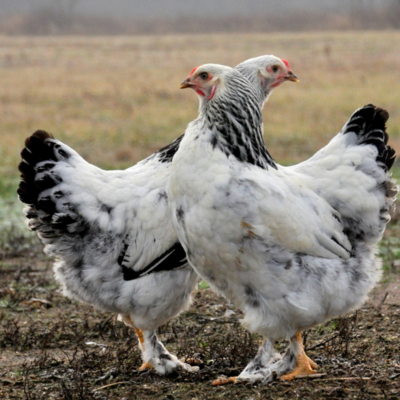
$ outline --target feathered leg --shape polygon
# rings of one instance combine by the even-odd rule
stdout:
[[[227,378],[223,377],[213,381],[212,385],[222,385],[230,383],[251,383],[260,382],[263,384],[267,384],[277,377],[281,380],[291,380],[298,376],[302,376],[315,374],[318,367],[319,366],[305,354],[301,331],[291,338],[290,345],[282,358],[274,349],[273,342],[269,339],[265,339],[260,347],[256,356],[245,368],[238,377],[231,377]],[[293,371],[289,373],[286,371]]]
[[[296,365],[295,369],[291,372],[280,377],[280,380],[292,381],[295,377],[315,374],[318,367],[318,365],[313,361],[305,354],[301,331],[291,338],[290,353],[295,356],[296,360]]]
[[[118,319],[123,321],[128,326],[135,330],[139,340],[139,347],[142,353],[143,365],[137,370],[142,371],[148,369],[153,369],[162,375],[166,375],[170,374],[179,368],[189,372],[195,372],[199,370],[199,367],[195,366],[193,367],[188,364],[181,361],[175,356],[167,351],[163,345],[158,339],[154,331],[141,330],[136,327],[129,315],[122,315],[120,314]]]
[[[280,354],[275,351],[271,340],[266,338],[261,345],[255,357],[249,363],[239,376],[226,378],[222,377],[213,381],[211,385],[222,385],[230,383],[254,383],[260,381],[267,383],[273,379],[273,374],[276,370],[277,361],[281,359]]]
[[[145,344],[144,346],[145,340],[144,335],[144,331],[139,329],[135,327],[136,328],[134,328],[138,337],[139,343],[139,347],[142,353],[143,354],[145,350]],[[151,362],[143,362],[143,364],[139,367],[138,371],[143,371],[149,369],[153,369],[153,366],[149,363]]]

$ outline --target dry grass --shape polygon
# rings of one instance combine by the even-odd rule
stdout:
[[[373,103],[387,108],[391,114],[389,129],[393,145],[400,151],[400,32],[367,32],[363,33],[343,33],[169,36],[101,37],[94,38],[78,37],[50,38],[0,37],[0,116],[2,175],[16,176],[16,166],[24,138],[37,129],[47,129],[71,146],[92,163],[107,168],[123,168],[131,165],[181,134],[189,121],[197,116],[197,100],[192,92],[178,90],[178,85],[194,66],[208,62],[234,65],[250,57],[270,53],[288,59],[301,80],[300,85],[286,84],[274,93],[265,111],[265,132],[267,145],[278,160],[284,163],[303,160],[328,141],[341,127],[354,109],[367,103]]]

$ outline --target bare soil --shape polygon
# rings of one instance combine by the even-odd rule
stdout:
[[[1,286],[0,295],[0,399],[220,399],[400,399],[400,307],[399,303],[400,279],[396,274],[391,281],[378,287],[368,304],[357,312],[333,320],[304,333],[308,355],[319,364],[321,376],[313,379],[301,379],[288,383],[274,382],[267,386],[231,385],[213,388],[209,383],[219,375],[236,376],[254,355],[262,338],[247,332],[239,325],[240,313],[224,299],[208,289],[199,290],[194,293],[194,304],[190,310],[159,330],[159,336],[170,351],[199,365],[200,371],[194,374],[179,373],[171,377],[161,377],[152,371],[137,372],[141,362],[135,334],[109,314],[96,311],[90,306],[71,301],[63,297],[52,276],[51,262],[39,254],[32,254],[21,257],[11,257],[4,255],[0,261]],[[278,350],[283,351],[287,343],[277,343]]]

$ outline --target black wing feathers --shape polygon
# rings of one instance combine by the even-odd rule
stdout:
[[[121,256],[118,261],[122,268],[123,276],[125,281],[133,280],[152,273],[163,271],[168,271],[172,270],[177,269],[183,266],[187,263],[186,254],[183,248],[179,242],[173,246],[161,255],[154,260],[147,266],[143,269],[139,271],[135,271],[125,266],[121,262]]]
[[[160,149],[155,153],[158,157],[160,161],[164,163],[168,163],[172,162],[172,160],[177,151],[178,151],[179,147],[184,135],[182,135],[179,137],[170,144]]]

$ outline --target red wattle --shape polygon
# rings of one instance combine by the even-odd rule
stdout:
[[[275,88],[279,86],[279,85],[283,82],[279,81],[277,82],[269,87],[274,88]]]

